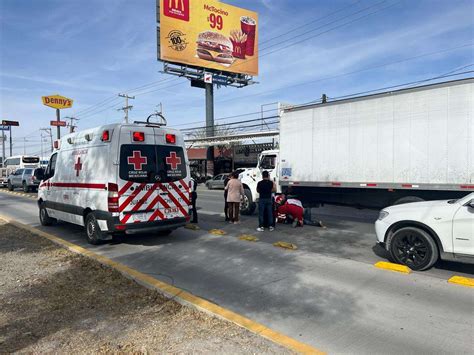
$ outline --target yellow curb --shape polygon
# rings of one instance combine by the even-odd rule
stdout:
[[[467,287],[474,287],[474,278],[470,278],[458,276],[452,276],[448,281],[448,283],[451,283],[461,285]]]
[[[280,241],[273,244],[276,247],[278,247],[291,250],[296,250],[297,248],[298,247],[294,244],[282,241]]]
[[[200,227],[198,225],[192,224],[187,224],[183,227],[186,229],[195,230],[200,230]]]
[[[157,290],[169,297],[183,304],[189,305],[206,312],[231,322],[254,333],[264,337],[278,344],[296,352],[303,354],[325,354],[324,352],[269,328],[263,325],[238,314],[192,294],[179,288],[158,280],[150,276],[117,262],[60,238],[32,227],[0,215],[0,218],[17,227],[43,237],[69,250],[97,261],[102,264],[115,269],[125,276],[148,288],[152,288]]]
[[[209,233],[214,235],[218,235],[220,236],[228,234],[223,230],[219,229],[212,229],[208,231],[210,232]]]
[[[411,273],[411,269],[407,266],[393,263],[380,261],[373,265],[378,268],[392,271],[406,274],[410,274]]]
[[[260,239],[252,235],[244,234],[238,237],[239,240],[243,240],[248,241],[255,242],[259,240]]]

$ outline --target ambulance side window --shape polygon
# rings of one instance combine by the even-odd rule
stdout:
[[[57,153],[53,154],[55,155],[52,155],[48,165],[46,171],[44,175],[44,179],[48,179],[54,176],[55,172],[55,168],[57,157]]]

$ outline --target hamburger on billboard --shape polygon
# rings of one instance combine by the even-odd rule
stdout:
[[[236,73],[258,75],[258,16],[256,12],[225,4],[216,0],[160,0],[160,60]]]

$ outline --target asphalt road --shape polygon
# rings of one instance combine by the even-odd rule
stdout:
[[[446,283],[452,275],[474,277],[474,266],[465,264],[441,263],[429,271],[409,274],[400,274],[374,268],[373,263],[384,259],[383,251],[376,247],[373,225],[377,212],[345,208],[327,207],[316,210],[329,229],[308,227],[293,229],[289,226],[279,226],[275,232],[256,233],[256,216],[244,217],[241,225],[230,225],[222,222],[223,192],[199,189],[198,201],[201,231],[178,230],[168,237],[158,237],[151,235],[135,235],[120,244],[109,243],[97,247],[89,246],[84,240],[82,228],[64,223],[41,229],[87,248],[230,309],[324,351],[331,353],[471,353],[474,345],[474,289]],[[37,209],[34,200],[0,192],[0,214],[33,226],[38,226]],[[297,244],[298,250],[292,251],[274,247],[275,241],[285,241]],[[259,238],[259,242],[248,242],[237,239],[240,234],[253,234]],[[206,232],[213,228],[221,228],[228,233],[223,236],[216,236]]]

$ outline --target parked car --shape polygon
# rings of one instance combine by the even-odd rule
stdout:
[[[11,192],[15,187],[21,187],[25,193],[31,190],[36,190],[44,176],[44,168],[27,168],[25,169],[18,169],[14,172],[9,175],[7,180],[8,188]]]
[[[383,209],[380,214],[375,226],[378,241],[390,254],[394,262],[406,265],[414,270],[425,270],[431,267],[440,259],[474,263],[474,192],[464,197],[456,200],[417,202],[393,206]]]
[[[211,179],[206,182],[206,187],[209,189],[224,189],[224,181],[227,175],[228,174],[220,174]]]

